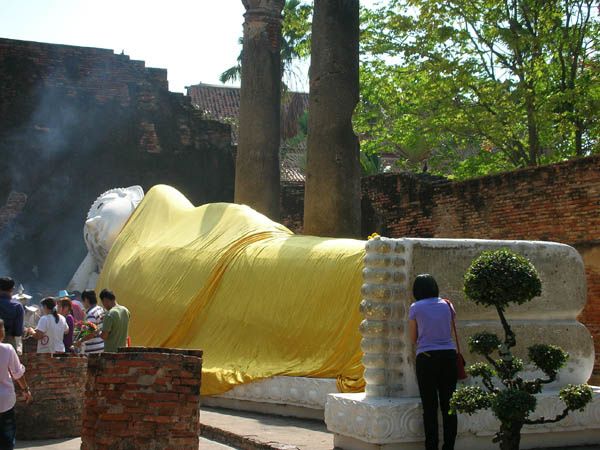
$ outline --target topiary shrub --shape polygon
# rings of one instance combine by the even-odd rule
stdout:
[[[566,386],[558,393],[565,406],[564,411],[553,418],[529,419],[529,415],[536,410],[536,395],[541,392],[543,385],[554,381],[560,368],[564,366],[569,355],[557,346],[544,344],[532,345],[528,350],[529,360],[545,374],[545,378],[526,380],[518,375],[523,368],[523,361],[513,356],[511,350],[516,344],[516,338],[505,317],[504,311],[511,303],[522,304],[541,294],[541,283],[535,268],[529,260],[507,249],[484,252],[472,262],[464,278],[464,291],[468,299],[478,304],[495,308],[498,314],[504,330],[504,341],[493,333],[481,332],[469,337],[470,352],[484,356],[488,363],[477,363],[468,367],[467,371],[471,376],[480,378],[483,386],[467,386],[457,389],[451,400],[451,408],[455,411],[471,415],[479,410],[490,408],[501,424],[500,429],[492,441],[500,444],[500,450],[518,450],[522,425],[556,422],[566,417],[570,411],[583,410],[592,399],[592,390],[588,385]],[[501,385],[494,385],[494,377],[500,380]],[[491,358],[496,351],[500,359]]]

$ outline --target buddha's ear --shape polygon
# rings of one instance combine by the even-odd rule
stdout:
[[[138,185],[134,185],[127,188],[125,189],[127,190],[130,197],[135,206],[136,206],[140,203],[144,196],[144,192],[142,187]]]

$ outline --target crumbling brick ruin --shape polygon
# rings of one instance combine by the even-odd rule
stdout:
[[[232,200],[234,171],[229,126],[215,121],[203,120],[199,111],[192,107],[188,97],[168,91],[167,72],[163,69],[146,68],[143,61],[136,61],[110,50],[4,39],[0,39],[0,194],[0,272],[9,273],[33,290],[66,285],[85,253],[81,236],[85,213],[97,196],[109,188],[139,184],[146,189],[158,183],[172,184],[196,204]]]

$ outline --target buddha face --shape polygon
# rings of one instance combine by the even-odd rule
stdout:
[[[84,228],[84,237],[88,250],[93,256],[100,270],[105,260],[107,255],[121,230],[133,212],[144,196],[143,189],[139,186],[132,186],[127,188],[119,188],[110,190],[101,195],[94,203],[88,213],[87,219]]]

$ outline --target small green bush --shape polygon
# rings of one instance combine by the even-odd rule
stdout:
[[[576,410],[583,411],[585,407],[592,399],[592,390],[589,385],[573,385],[569,384],[559,391],[559,398],[567,405],[567,407],[571,412]]]
[[[559,370],[567,361],[569,355],[557,346],[545,344],[537,344],[528,348],[529,359],[547,375],[545,379],[524,380],[519,375],[523,368],[523,361],[513,356],[511,350],[516,344],[516,337],[504,315],[504,311],[510,303],[522,304],[541,294],[541,284],[536,270],[529,260],[506,249],[482,253],[471,265],[465,275],[464,291],[467,297],[478,304],[496,308],[504,333],[504,340],[490,332],[480,332],[471,336],[468,343],[471,353],[482,355],[488,363],[477,363],[467,367],[467,372],[474,377],[480,377],[485,390],[479,386],[467,386],[459,388],[454,394],[450,402],[451,410],[471,415],[480,409],[490,408],[501,423],[500,428],[492,442],[500,442],[500,450],[518,450],[522,426],[556,422],[565,418],[570,411],[581,410],[592,400],[592,390],[588,385],[567,386],[560,391],[559,396],[565,404],[564,410],[555,417],[530,419],[529,414],[535,411],[537,401],[535,395],[542,391],[542,386],[555,380]],[[503,386],[494,385],[493,377],[497,377]],[[495,360],[490,356],[496,351],[500,358]]]
[[[541,294],[541,282],[534,266],[526,258],[507,249],[483,252],[472,264],[465,275],[464,290],[467,297],[476,303],[481,305],[505,308],[512,302],[522,304]]]
[[[540,344],[536,344],[528,348],[529,359],[549,377],[555,377],[560,368],[564,366],[568,358],[568,354],[559,347],[554,345]]]
[[[471,415],[481,409],[491,408],[493,396],[486,392],[480,386],[466,386],[455,392],[455,393],[451,399],[450,404],[451,410]]]
[[[485,356],[489,355],[495,351],[497,351],[502,342],[495,334],[487,332],[479,332],[469,337],[468,343],[469,349],[471,353],[479,354]]]
[[[535,411],[537,401],[536,400],[535,396],[518,389],[506,389],[498,392],[494,397],[492,401],[492,410],[498,419],[505,422],[518,421],[524,421],[531,412]]]

